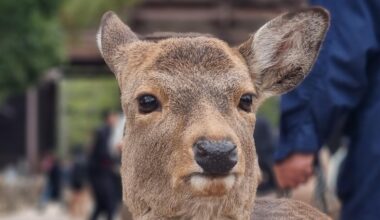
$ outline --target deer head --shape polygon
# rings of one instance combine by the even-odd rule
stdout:
[[[127,120],[122,157],[122,175],[124,200],[136,219],[248,219],[252,212],[260,173],[252,135],[254,130],[256,112],[261,102],[268,97],[284,93],[294,88],[303,80],[310,70],[316,58],[328,27],[329,17],[325,10],[318,8],[312,8],[282,15],[270,21],[238,47],[231,47],[225,42],[210,36],[204,36],[197,34],[162,34],[146,39],[141,39],[112,12],[107,12],[102,19],[98,36],[98,45],[104,59],[117,78],[121,93],[121,104]]]

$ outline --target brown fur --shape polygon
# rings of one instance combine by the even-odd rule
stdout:
[[[297,86],[309,71],[318,53],[320,45],[328,25],[328,14],[322,9],[309,9],[304,11],[281,16],[268,23],[247,41],[237,48],[230,47],[227,43],[213,37],[196,34],[158,34],[140,39],[111,12],[106,13],[103,17],[99,33],[100,49],[105,60],[117,77],[121,92],[121,103],[127,119],[122,158],[122,175],[124,200],[136,219],[250,219],[253,212],[255,216],[264,216],[260,210],[290,219],[297,213],[321,216],[317,211],[300,203],[288,202],[283,200],[265,203],[257,202],[255,207],[256,190],[260,174],[252,135],[254,130],[255,113],[260,103],[268,96],[283,93]],[[220,177],[198,178],[195,174],[203,172],[193,158],[192,145],[201,137],[213,140],[229,139],[237,145],[238,161],[228,178]],[[161,104],[160,109],[149,114],[138,113],[137,97],[142,94],[153,94]],[[249,113],[237,108],[241,96],[247,92],[255,95],[254,105]],[[275,212],[267,207],[275,207],[282,211]]]

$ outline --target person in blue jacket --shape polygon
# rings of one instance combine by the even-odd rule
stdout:
[[[312,71],[302,84],[298,88],[282,97],[281,102],[281,118],[279,146],[275,155],[276,163],[274,169],[278,185],[283,188],[293,188],[306,181],[313,174],[313,164],[316,154],[322,145],[325,144],[337,122],[345,117],[344,133],[349,139],[348,153],[338,178],[338,195],[342,202],[341,219],[380,220],[380,214],[380,0],[313,0],[311,5],[319,5],[328,9],[331,15],[331,25],[320,54]]]

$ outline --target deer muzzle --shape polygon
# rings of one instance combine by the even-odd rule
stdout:
[[[202,168],[205,175],[216,176],[223,176],[228,174],[238,162],[237,148],[235,144],[229,140],[223,140],[219,141],[203,139],[200,139],[194,143],[193,148],[194,155],[196,163]]]

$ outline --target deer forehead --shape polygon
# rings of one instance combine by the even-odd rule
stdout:
[[[254,92],[254,87],[249,74],[248,68],[244,60],[238,52],[220,40],[208,37],[196,37],[194,38],[173,38],[160,41],[156,43],[144,41],[135,43],[126,48],[127,59],[123,69],[128,74],[122,74],[128,77],[126,83],[134,84],[131,87],[137,90],[146,89],[150,87],[163,90],[171,96],[175,96],[184,93],[195,96],[202,94],[224,95],[245,90],[249,90]]]
[[[160,51],[153,65],[155,69],[165,71],[169,73],[172,72],[178,74],[172,69],[178,69],[184,71],[190,69],[197,69],[201,72],[208,72],[221,73],[226,72],[237,65],[236,55],[232,54],[232,50],[226,44],[219,40],[207,37],[198,37],[196,38],[168,39],[163,41],[158,44]]]

